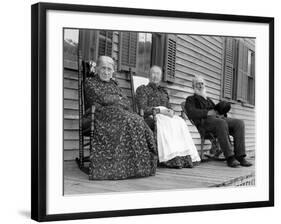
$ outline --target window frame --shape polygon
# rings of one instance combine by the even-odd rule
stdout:
[[[255,104],[255,49],[246,42],[245,43],[245,38],[240,38],[224,37],[223,40],[223,49],[222,66],[221,73],[222,71],[221,86],[221,100],[225,100],[230,102],[233,103],[239,103],[243,106],[247,107],[254,108]],[[238,97],[239,80],[238,76],[239,64],[239,57],[243,57],[238,55],[241,54],[242,50],[240,48],[239,50],[239,45],[243,47],[244,55],[247,48],[247,52],[251,51],[253,55],[253,62],[251,65],[251,71],[253,75],[249,75],[248,72],[248,68],[246,75],[244,73],[240,79],[247,78],[247,87],[243,86],[240,86],[240,88],[247,88],[247,90],[243,93],[246,95],[243,95],[244,99]],[[232,90],[231,97],[229,98],[224,95],[225,86],[226,52],[226,44],[227,38],[232,38],[233,44],[232,50],[233,58],[233,62],[232,85]],[[250,87],[248,81],[250,77],[252,79],[252,83],[253,89],[249,95],[249,89]],[[245,62],[244,57],[242,63],[243,63],[243,67],[244,69],[247,63],[247,68],[248,66],[248,54],[247,56],[247,62]],[[239,81],[243,83],[243,80]],[[243,77],[243,75],[246,76],[248,77]]]

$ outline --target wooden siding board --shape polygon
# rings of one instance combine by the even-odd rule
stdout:
[[[188,55],[192,55],[196,54],[197,55],[203,60],[209,63],[210,64],[214,63],[216,66],[220,66],[221,60],[221,58],[218,58],[214,57],[208,53],[201,51],[200,50],[193,47],[191,48],[184,48],[187,46],[183,43],[177,45],[177,49]]]
[[[212,60],[204,55],[198,53],[190,49],[186,48],[183,46],[179,45],[177,49],[177,55],[182,55],[183,59],[184,58],[196,59],[196,61],[200,61],[205,64],[210,66],[216,69],[221,69],[222,64],[213,60]]]
[[[64,130],[64,140],[77,140],[79,139],[79,135],[77,131],[69,130]]]
[[[217,43],[218,43],[222,44],[223,42],[223,37],[221,36],[212,36],[213,39],[217,41]]]
[[[171,86],[167,86],[167,90],[170,95],[172,95],[176,96],[181,97],[181,96],[186,97],[192,94],[193,94],[193,89],[189,87],[181,87],[173,85],[169,85]],[[210,98],[217,98],[217,93],[214,91],[210,91],[209,89],[208,93]]]
[[[77,120],[71,119],[64,119],[64,130],[70,130],[74,131],[73,130],[77,131],[79,128],[79,120],[75,119]]]
[[[64,149],[69,151],[74,150],[78,150],[79,148],[79,141],[73,140],[65,140],[64,143]]]
[[[203,45],[199,42],[198,41],[194,41],[194,39],[188,35],[187,35],[181,39],[180,37],[179,40],[178,44],[185,46],[190,49],[194,50],[194,51],[206,56],[207,57],[213,60],[218,62],[219,63],[221,59],[222,55],[222,53],[220,53],[213,51],[209,51],[211,50],[207,47]]]
[[[63,82],[64,88],[79,90],[78,89],[78,81],[71,79],[64,78],[64,84]]]
[[[193,69],[191,69],[179,64],[177,64],[176,75],[177,78],[179,78],[190,81],[192,84],[192,81],[194,77],[195,74],[201,74],[203,77],[202,73],[195,73]],[[221,84],[221,80],[216,77],[216,78],[208,76],[206,76],[204,77],[206,82],[209,83],[209,82],[216,85],[220,86]],[[191,84],[190,86],[192,86]]]
[[[74,100],[72,99],[78,100],[78,91],[76,90],[64,88],[64,99],[69,99]]]
[[[72,79],[77,80],[78,80],[78,71],[68,70],[70,69],[64,69],[64,78]]]
[[[217,47],[219,46],[214,45],[212,41],[210,41],[210,36],[209,39],[206,39],[204,36],[194,35],[189,36],[194,39],[194,40],[202,45],[202,47],[208,51],[212,51],[210,52],[214,53],[218,55],[221,55],[222,50],[222,46]]]
[[[179,58],[177,57],[176,63],[179,65],[186,67],[190,72],[197,75],[206,76],[206,77],[211,76],[211,77],[219,80],[220,74],[221,73],[216,73],[207,69],[190,62],[181,58]]]
[[[218,51],[221,52],[222,52],[223,46],[223,37],[217,37],[221,40],[219,41],[213,36],[202,36],[203,40],[204,39],[209,43],[217,47]]]
[[[79,119],[79,114],[78,110],[64,109],[64,119]]]
[[[186,57],[188,56],[186,55],[180,51],[178,51],[177,56],[177,57],[187,61],[196,65],[197,66],[207,69],[215,73],[221,73],[221,66],[215,67],[213,64],[207,63],[199,57],[198,57],[195,55]]]
[[[191,80],[186,81],[186,79],[183,79],[176,75],[176,78],[173,84],[169,84],[164,82],[164,83],[161,85],[169,88],[170,86],[172,89],[173,85],[176,89],[177,86],[180,87],[184,88],[187,92],[193,92],[192,84]],[[206,81],[206,85],[210,90],[208,91],[219,91],[218,94],[220,94],[220,86],[219,84],[215,84],[211,82],[208,82],[208,80],[204,80]]]
[[[77,110],[79,109],[78,100],[66,99],[64,101],[64,109],[68,109]]]

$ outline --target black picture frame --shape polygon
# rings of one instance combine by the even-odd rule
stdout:
[[[233,15],[202,13],[175,11],[169,11],[131,8],[105,7],[97,6],[66,4],[42,3],[32,4],[31,17],[31,23],[32,27],[31,34],[31,56],[32,62],[31,69],[32,81],[31,117],[32,137],[31,174],[32,178],[31,183],[31,218],[38,221],[70,220],[79,219],[107,217],[128,216],[169,213],[215,210],[243,208],[249,208],[274,206],[274,18],[268,17],[264,17]],[[46,184],[46,148],[47,140],[46,136],[47,120],[47,108],[46,99],[47,95],[46,88],[46,44],[47,32],[46,34],[47,18],[46,14],[48,10],[61,10],[71,12],[98,13],[123,14],[127,15],[150,16],[171,18],[175,17],[180,18],[200,19],[220,21],[239,22],[249,22],[265,24],[269,24],[269,100],[269,145],[269,200],[263,201],[236,203],[215,204],[209,205],[183,206],[154,208],[106,211],[59,214],[54,214],[50,215],[46,213],[46,191],[47,193]]]

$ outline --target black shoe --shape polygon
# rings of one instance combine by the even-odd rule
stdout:
[[[227,160],[227,165],[230,167],[234,168],[238,167],[240,163],[234,158],[236,157],[229,157]]]
[[[237,158],[237,159],[239,162],[241,166],[243,166],[247,167],[252,166],[252,165],[253,164],[248,161],[243,157],[241,158]]]

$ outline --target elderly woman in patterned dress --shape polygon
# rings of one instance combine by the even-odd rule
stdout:
[[[93,150],[90,156],[90,179],[124,179],[134,177],[142,177],[155,175],[157,162],[157,153],[152,131],[139,115],[131,113],[128,99],[112,78],[114,70],[114,63],[111,57],[102,56],[98,59],[96,68],[97,74],[85,80],[85,90],[86,108],[92,105],[96,106],[94,125],[95,124],[93,144]],[[86,117],[83,124],[88,124]]]
[[[193,168],[193,162],[199,162],[200,158],[189,131],[187,125],[183,119],[178,116],[174,115],[174,113],[169,102],[169,97],[167,91],[159,85],[162,78],[162,72],[161,68],[157,66],[153,66],[150,70],[150,81],[148,85],[143,85],[137,88],[136,93],[138,108],[144,110],[144,116],[145,120],[152,129],[154,129],[154,122],[151,115],[154,107],[157,112],[156,118],[157,122],[157,137],[158,155],[160,164],[170,168],[181,168],[185,167],[189,168]]]

